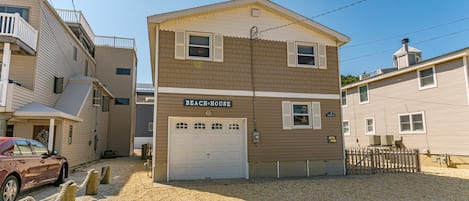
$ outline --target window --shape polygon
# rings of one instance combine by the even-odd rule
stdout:
[[[436,77],[435,72],[435,68],[433,67],[418,71],[419,88],[420,90],[424,89],[433,88],[437,86],[436,80],[435,77]]]
[[[360,104],[367,103],[369,102],[369,98],[368,85],[363,85],[365,86],[360,86],[359,89],[359,100]]]
[[[116,68],[116,74],[119,75],[131,75],[131,69],[129,68]]]
[[[29,9],[25,8],[17,7],[8,6],[0,5],[0,12],[7,13],[18,13],[21,17],[27,21],[29,21]]]
[[[239,130],[240,129],[240,125],[238,124],[229,124],[229,130]]]
[[[54,77],[54,93],[59,94],[63,93],[63,84],[64,78],[62,77]]]
[[[188,128],[188,124],[186,123],[181,122],[176,124],[176,129],[187,129]]]
[[[73,46],[73,60],[76,61],[77,61],[77,47],[75,46]]]
[[[316,66],[316,57],[315,59],[316,52],[315,54],[317,45],[313,43],[297,43],[297,64],[300,66],[307,66],[312,67]]]
[[[15,149],[14,151],[15,155],[24,155],[28,156],[33,155],[33,153],[30,146],[28,142],[23,140],[19,140],[15,142]]]
[[[350,125],[348,120],[344,120],[342,124],[343,130],[343,134],[346,135],[350,135]]]
[[[422,112],[416,112],[418,113],[400,114],[399,117],[400,133],[425,133],[425,126],[424,113]]]
[[[83,70],[85,70],[84,74],[85,76],[89,76],[89,65],[88,60],[85,60],[85,69]]]
[[[205,124],[203,123],[195,123],[194,125],[194,129],[205,129]]]
[[[320,102],[298,102],[282,101],[283,129],[287,130],[292,129],[306,129],[310,128],[317,129],[321,129],[321,119]]]
[[[73,126],[71,125],[69,126],[68,139],[68,144],[72,144],[73,138]]]
[[[48,151],[46,147],[40,143],[34,141],[30,141],[30,144],[32,149],[34,153],[34,155],[41,155],[48,154]]]
[[[94,107],[98,107],[101,106],[101,96],[102,98],[101,91],[98,89],[94,89],[93,92],[93,105]]]
[[[187,39],[188,40],[187,45],[187,54],[188,58],[203,59],[211,59],[211,34],[197,33],[189,33]]]
[[[14,125],[7,125],[6,132],[6,137],[13,137],[14,133]]]
[[[211,127],[213,131],[214,130],[221,130],[223,127],[224,126],[220,123],[213,123]]]
[[[129,105],[130,103],[129,98],[116,98],[115,100],[115,104],[118,105]]]
[[[374,135],[375,133],[375,127],[374,118],[365,118],[365,134],[370,135]]]
[[[154,131],[153,130],[153,122],[148,122],[147,126],[147,130],[150,132]]]
[[[110,97],[106,96],[103,96],[102,103],[102,112],[107,112],[109,111],[109,107]]]
[[[347,91],[345,90],[341,92],[341,103],[343,107],[346,107],[347,105]]]

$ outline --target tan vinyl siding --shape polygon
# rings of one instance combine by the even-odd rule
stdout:
[[[156,159],[158,163],[166,163],[167,158],[168,128],[168,116],[200,117],[204,117],[207,110],[211,111],[211,117],[247,118],[248,134],[248,162],[265,161],[289,161],[312,160],[325,160],[342,159],[342,141],[340,133],[340,113],[339,100],[290,99],[286,98],[256,98],[256,103],[257,125],[261,141],[257,146],[252,143],[251,138],[251,133],[253,129],[252,108],[251,97],[211,96],[166,94],[159,94],[158,103],[156,146]],[[282,101],[312,102],[317,101],[321,101],[321,109],[323,112],[333,112],[338,115],[333,118],[328,118],[322,117],[323,130],[303,129],[283,130],[282,125]],[[183,107],[183,98],[232,100],[233,104],[232,108],[217,108]],[[336,135],[338,140],[336,144],[328,144],[326,140],[328,135]]]
[[[395,140],[403,136],[403,142],[406,147],[424,150],[428,149],[433,153],[463,154],[465,155],[469,154],[467,147],[469,143],[469,136],[467,135],[469,116],[467,101],[466,85],[465,83],[463,63],[461,59],[456,59],[435,65],[436,75],[437,87],[423,90],[419,90],[417,76],[417,72],[413,71],[402,75],[375,82],[369,84],[369,95],[370,103],[362,105],[358,104],[358,94],[356,88],[347,90],[347,95],[348,107],[344,107],[344,119],[350,121],[350,127],[351,135],[346,137],[346,146],[357,146],[357,138],[360,145],[365,146],[369,144],[368,136],[364,136],[364,117],[375,117],[375,129],[377,135],[394,135]],[[411,113],[416,112],[424,112],[425,117],[426,133],[420,134],[399,134],[399,123],[398,114]]]
[[[160,31],[160,35],[158,85],[162,87],[199,88],[233,90],[251,90],[250,44],[250,40],[230,37],[224,37],[224,63],[189,60],[174,60],[174,32],[164,31]],[[253,50],[254,77],[256,90],[261,91],[293,92],[302,93],[318,93],[339,94],[337,51],[336,47],[327,47],[327,56],[328,70],[305,68],[297,68],[287,67],[287,51],[286,42],[281,42],[261,40],[255,40]]]
[[[36,57],[32,56],[12,55],[11,58],[10,66],[9,79],[21,84],[21,86],[31,90],[33,89],[34,72],[36,67]],[[3,54],[0,53],[0,58],[3,58]]]

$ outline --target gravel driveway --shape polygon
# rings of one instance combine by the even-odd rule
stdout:
[[[161,200],[186,201],[195,200],[199,201],[228,200],[313,200],[437,200],[469,200],[469,170],[465,169],[423,168],[424,174],[383,174],[367,176],[329,177],[320,177],[297,179],[259,179],[246,181],[242,180],[216,181],[198,181],[170,183],[172,185],[158,184],[154,187],[143,167],[143,163],[135,157],[102,160],[98,163],[83,167],[72,173],[70,178],[79,183],[85,178],[86,171],[91,168],[98,169],[107,164],[111,165],[112,180],[110,185],[100,185],[99,194],[95,196],[85,196],[82,189],[77,194],[77,200],[122,200],[126,201],[135,200]],[[52,186],[46,186],[22,194],[22,196],[31,195],[37,199],[41,199],[57,192],[57,188]]]

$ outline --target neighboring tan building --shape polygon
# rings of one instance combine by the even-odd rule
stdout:
[[[469,54],[469,47],[426,60],[422,61],[421,51],[408,45],[408,39],[404,39],[402,48],[397,51],[393,56],[395,68],[384,72],[380,71],[359,81],[342,87],[343,123],[346,147],[387,146],[398,145],[408,148],[417,148],[423,154],[421,158],[424,165],[446,163],[453,166],[458,163],[468,165],[457,156],[469,156],[469,150],[467,146],[469,142],[469,92],[467,63]]]
[[[319,175],[344,175],[344,153],[341,129],[341,117],[338,54],[338,48],[350,40],[348,37],[267,0],[234,0],[200,7],[150,16],[148,22],[153,78],[155,85],[155,122],[153,158],[153,181],[162,181],[197,179],[242,178],[270,177],[274,178]]]
[[[138,83],[136,90],[137,95],[136,108],[136,119],[135,136],[135,140],[134,148],[138,149],[141,148],[142,144],[153,144],[153,131],[154,125],[153,127],[154,104],[154,88],[152,84],[148,84]]]
[[[0,44],[2,63],[0,83],[0,135],[30,138],[36,139],[48,146],[49,150],[58,150],[60,154],[66,156],[70,166],[74,166],[98,159],[105,150],[112,146],[109,141],[110,120],[109,101],[114,99],[114,93],[108,88],[112,84],[105,85],[97,75],[97,71],[101,66],[97,65],[95,51],[95,46],[99,47],[105,43],[99,44],[95,43],[95,36],[81,13],[72,11],[56,10],[45,0],[32,1],[26,0],[7,0],[0,2]]]

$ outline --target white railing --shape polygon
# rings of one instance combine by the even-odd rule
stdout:
[[[10,36],[19,39],[35,51],[36,51],[38,35],[38,31],[33,27],[18,14],[0,13],[0,35],[5,36]]]
[[[96,40],[94,41],[96,46],[107,46],[117,48],[133,49],[136,50],[136,48],[135,39],[131,38],[112,37],[106,36],[96,36]]]
[[[95,39],[95,35],[86,19],[82,13],[81,11],[68,10],[60,9],[56,9],[57,12],[64,22],[69,23],[76,23],[81,25],[84,30],[88,35],[93,42]]]

